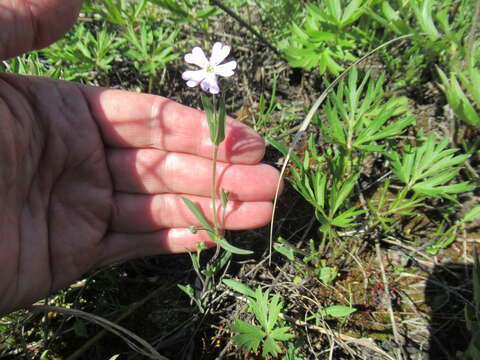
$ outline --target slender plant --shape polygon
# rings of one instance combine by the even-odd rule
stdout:
[[[219,215],[217,211],[217,197],[216,168],[219,145],[225,140],[225,125],[226,119],[225,102],[222,96],[217,102],[216,96],[221,91],[216,76],[228,77],[232,76],[237,65],[236,61],[232,60],[222,64],[230,52],[230,46],[217,42],[213,46],[210,59],[207,59],[201,47],[193,47],[192,52],[185,55],[185,62],[198,66],[200,70],[188,70],[182,73],[182,77],[186,82],[186,86],[193,87],[199,86],[202,90],[210,95],[212,99],[202,93],[201,99],[207,118],[210,134],[210,139],[213,145],[212,167],[211,203],[213,217],[212,224],[207,220],[199,207],[187,198],[182,198],[185,204],[195,216],[201,225],[200,229],[193,228],[192,231],[206,231],[209,237],[217,246],[217,250],[204,269],[201,269],[200,258],[201,253],[205,246],[201,244],[198,248],[199,252],[190,254],[193,266],[202,284],[203,290],[200,300],[194,297],[193,289],[188,285],[179,287],[196,302],[201,312],[205,311],[206,300],[212,285],[211,278],[220,271],[229,259],[232,254],[246,255],[253,252],[238,248],[230,244],[225,238],[222,232],[224,225],[225,213],[228,201],[228,193],[221,189],[221,202],[222,216],[219,224]],[[224,250],[222,255],[220,249]]]

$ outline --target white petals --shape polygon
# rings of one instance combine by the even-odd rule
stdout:
[[[197,82],[192,80],[188,80],[186,83],[187,86],[190,87],[194,87],[198,86],[199,82]]]
[[[200,85],[203,91],[213,94],[217,94],[220,90],[218,85],[217,76],[228,77],[232,76],[237,65],[236,61],[230,61],[224,64],[220,64],[229,54],[231,49],[230,46],[222,44],[221,42],[217,42],[213,45],[210,58],[208,61],[203,50],[199,47],[193,47],[192,52],[185,55],[185,62],[199,66],[200,70],[188,70],[182,73],[182,77],[186,82],[186,86],[193,87]]]
[[[193,47],[192,52],[185,55],[185,60],[187,63],[191,63],[200,67],[203,68],[207,67],[209,63],[203,51],[200,47]]]
[[[207,73],[205,70],[201,69],[202,70],[198,70],[192,71],[194,70],[188,70],[182,73],[182,76],[183,80],[190,81],[195,81],[198,83],[202,81],[207,75]]]
[[[232,71],[236,68],[237,64],[236,61],[229,61],[229,62],[219,65],[215,67],[215,73],[218,75],[225,77],[229,77],[233,75],[234,73],[234,71]]]
[[[202,81],[200,85],[202,89],[206,92],[210,92],[212,94],[218,94],[219,92],[219,88],[217,80],[215,74],[211,73],[209,73],[206,78]]]
[[[219,42],[217,42],[213,45],[210,59],[210,63],[213,65],[217,65],[221,63],[228,55],[230,52],[230,47],[231,46],[225,45]]]

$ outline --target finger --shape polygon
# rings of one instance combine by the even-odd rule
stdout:
[[[115,189],[122,192],[151,194],[168,193],[179,193],[203,196],[211,195],[212,171],[212,164],[211,160],[188,154],[167,152],[153,149],[127,150],[123,149],[112,149],[107,152],[107,160],[114,183]],[[274,197],[276,185],[278,181],[278,171],[269,165],[263,164],[249,165],[218,162],[216,170],[216,181],[218,189],[222,189],[230,193],[230,199],[248,201],[270,200]]]
[[[7,59],[21,54],[31,50],[42,48],[55,41],[65,34],[75,21],[82,3],[82,0],[48,0],[22,1],[0,0],[0,59]]]
[[[203,112],[182,105],[162,97],[110,89],[104,89],[84,86],[82,87],[93,114],[100,128],[104,140],[108,146],[115,147],[142,148],[154,148],[168,151],[189,153],[208,158],[212,157],[213,145],[210,141],[210,135],[207,122]],[[232,119],[228,119],[225,141],[220,145],[219,154],[219,161],[250,164],[259,162],[263,157],[265,149],[264,143],[260,136],[247,126]]]
[[[115,262],[147,256],[162,254],[179,253],[190,251],[196,251],[198,242],[203,242],[210,247],[215,245],[209,238],[205,231],[200,231],[193,235],[189,229],[181,228],[162,230],[155,232],[141,234],[113,233],[108,234],[104,239],[102,244],[100,258],[97,264],[99,266],[107,265]]]
[[[111,224],[112,230],[118,232],[150,232],[165,228],[176,228],[202,225],[181,199],[186,195],[175,194],[147,195],[118,194],[115,197],[115,210]],[[236,201],[229,201],[225,211],[225,229],[234,230],[240,230],[261,227],[270,222],[272,211],[272,203],[267,201],[246,202]],[[209,222],[213,224],[212,199],[205,197],[187,196],[198,207]],[[217,213],[217,223],[222,224],[223,212],[218,199],[216,203]]]

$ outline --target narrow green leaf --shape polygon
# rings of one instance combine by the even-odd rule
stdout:
[[[221,248],[234,254],[242,255],[246,255],[253,254],[253,251],[241,249],[230,244],[226,239],[222,237],[218,237],[215,241]]]
[[[266,357],[268,355],[275,356],[275,357],[282,351],[280,347],[271,336],[267,336],[264,342],[263,347],[262,356]]]
[[[188,285],[177,284],[178,287],[186,294],[190,297],[193,298],[194,296],[194,291],[192,287],[188,284]]]
[[[273,247],[275,250],[287,258],[288,260],[293,261],[294,259],[294,251],[290,248],[285,247],[279,244],[274,244]]]
[[[216,124],[215,125],[215,130],[214,138],[212,142],[216,145],[219,145],[225,138],[225,132],[226,114],[225,105],[223,97],[221,97],[219,101],[219,108],[217,113],[216,114],[217,116],[215,120]]]
[[[356,311],[356,309],[352,307],[348,306],[339,305],[335,305],[323,309],[318,312],[317,314],[321,316],[330,316],[339,318],[340,317],[345,317]]]
[[[287,155],[289,151],[289,147],[283,143],[272,138],[266,138],[267,143],[273,146],[274,147],[284,155]],[[292,161],[294,161],[295,165],[299,167],[300,168],[302,168],[302,163],[294,152],[291,152],[290,157]]]
[[[188,198],[182,197],[183,202],[185,203],[190,210],[195,216],[202,226],[210,232],[208,233],[214,235],[214,229],[206,219],[202,213],[200,208],[196,205],[190,200]]]
[[[231,288],[235,291],[251,298],[255,298],[255,292],[248,286],[238,281],[231,279],[223,279],[222,282],[226,285]]]
[[[461,222],[463,223],[472,221],[478,217],[480,216],[480,205],[477,205],[468,212],[464,217]]]
[[[228,201],[230,193],[222,188],[221,191],[221,201],[222,207],[226,208]]]
[[[264,330],[268,333],[270,333],[279,319],[279,315],[283,306],[283,305],[280,300],[280,296],[279,294],[275,294],[270,300],[270,302],[268,306],[269,311],[268,312],[268,316],[267,325]]]
[[[335,214],[339,208],[347,198],[350,194],[358,179],[360,175],[361,174],[354,174],[354,175],[347,179],[340,189],[337,196],[336,196],[331,210],[331,214]]]
[[[274,339],[278,341],[284,341],[289,340],[295,337],[294,335],[289,333],[289,332],[291,329],[290,327],[286,326],[287,327],[282,327],[274,329],[271,333],[270,336]]]

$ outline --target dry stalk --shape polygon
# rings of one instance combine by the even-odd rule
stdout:
[[[396,343],[401,351],[403,357],[406,358],[402,344],[401,338],[398,330],[393,310],[391,298],[390,294],[388,278],[387,278],[383,262],[379,239],[375,239],[375,247],[377,259],[378,263],[379,263],[385,295],[387,302],[388,310],[392,326],[393,335]]]

